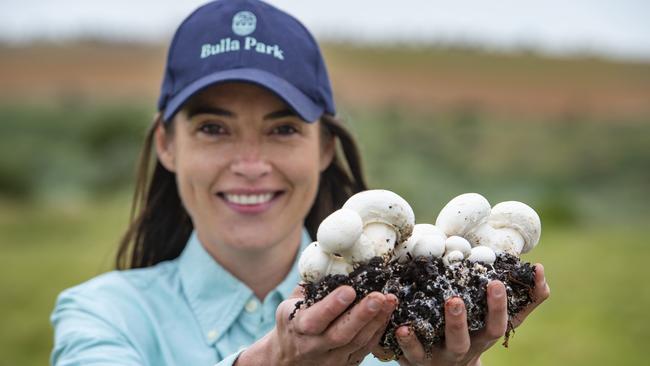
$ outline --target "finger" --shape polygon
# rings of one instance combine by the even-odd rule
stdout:
[[[394,360],[394,355],[389,349],[386,353],[379,351],[384,349],[379,344],[381,338],[385,332],[385,328],[386,322],[375,333],[365,346],[351,354],[350,360],[352,360],[351,364],[358,364],[357,361],[362,360],[369,354],[376,350],[379,352],[377,353],[384,357],[379,360]],[[374,356],[377,357],[377,355]]]
[[[535,287],[531,296],[534,301],[517,314],[513,316],[512,323],[513,327],[518,327],[533,310],[547,299],[550,297],[550,288],[547,283],[545,276],[543,264],[536,263],[535,266]]]
[[[445,304],[445,349],[452,360],[458,359],[462,359],[468,351],[470,347],[470,338],[468,329],[466,312],[464,302],[459,297],[455,297],[448,300]]]
[[[422,345],[411,328],[407,326],[401,326],[395,331],[395,335],[399,345],[403,352],[403,356],[409,363],[414,364],[419,364],[426,358],[426,354]]]
[[[397,304],[397,298],[393,295],[389,295],[385,297],[382,310],[363,328],[356,335],[348,344],[344,346],[350,353],[361,350],[368,354],[372,348],[377,345],[386,328],[389,319]]]
[[[361,302],[357,304],[347,313],[332,323],[325,333],[325,337],[330,348],[338,348],[349,344],[357,335],[361,330],[365,330],[367,325],[375,320],[381,314],[385,300],[385,296],[377,292],[373,292],[366,296]],[[385,320],[382,318],[381,323]]]
[[[391,361],[395,359],[395,355],[393,351],[389,349],[384,348],[380,345],[376,345],[371,351],[374,356],[378,359],[383,362],[386,362]]]
[[[328,295],[323,299],[310,307],[298,313],[296,317],[296,332],[307,335],[317,335],[323,333],[330,325],[337,318],[350,306],[355,299],[356,294],[353,288],[349,286],[341,286]]]
[[[504,284],[500,281],[496,280],[490,282],[487,287],[487,295],[488,313],[486,317],[486,324],[484,329],[481,334],[485,342],[490,344],[495,342],[505,334],[508,322],[507,305],[506,290]]]

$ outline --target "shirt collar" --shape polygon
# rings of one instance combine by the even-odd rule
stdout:
[[[252,290],[236,278],[211,257],[200,242],[194,230],[189,238],[185,248],[179,258],[179,272],[182,288],[189,304],[202,330],[204,338],[209,345],[213,345],[224,334],[237,318],[252,294]],[[288,298],[299,281],[299,274],[297,266],[299,255],[310,243],[311,239],[306,229],[303,228],[300,249],[288,274],[275,290],[279,293],[283,300]]]

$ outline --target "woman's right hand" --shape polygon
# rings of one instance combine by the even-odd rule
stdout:
[[[349,286],[341,286],[320,301],[308,308],[297,311],[295,317],[290,320],[289,316],[295,307],[295,303],[302,298],[299,291],[294,291],[295,296],[281,303],[276,311],[276,326],[270,333],[243,352],[236,363],[238,366],[266,364],[273,365],[358,365],[379,341],[397,304],[397,298],[391,294],[385,295],[375,291],[346,311],[355,298],[355,291]]]

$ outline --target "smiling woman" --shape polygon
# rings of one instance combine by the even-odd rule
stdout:
[[[356,303],[356,292],[349,286],[341,286],[315,305],[289,317],[302,297],[296,255],[310,244],[321,221],[355,193],[366,189],[355,141],[337,119],[327,71],[319,49],[311,34],[293,17],[258,0],[217,0],[197,9],[178,28],[170,46],[157,112],[144,144],[134,198],[131,223],[122,240],[116,260],[117,269],[61,293],[51,318],[55,331],[52,365],[104,364],[137,365],[298,365],[315,364],[330,365],[377,364],[371,353],[383,358],[393,357],[378,346],[396,304],[395,295],[372,292]],[[480,356],[506,329],[504,285],[497,281],[490,286],[488,301],[492,322],[491,333],[470,338],[461,300],[452,298],[447,305],[456,311],[444,315],[449,327],[446,346],[433,358],[427,359],[418,340],[401,333],[403,355],[400,364],[477,365]],[[224,48],[206,57],[205,44]]]
[[[267,284],[258,284],[253,290],[261,300],[287,273],[294,258],[286,252],[295,253],[298,249],[304,220],[316,197],[320,175],[331,162],[334,153],[333,136],[321,136],[320,122],[304,123],[282,100],[266,89],[251,84],[237,83],[223,83],[204,90],[187,103],[169,124],[175,124],[172,130],[165,124],[159,124],[156,133],[156,145],[159,159],[165,168],[175,174],[181,200],[202,243],[214,243],[206,248],[217,261],[245,283],[253,274],[258,277],[260,270],[268,270],[262,278]],[[242,262],[241,251],[247,252],[248,259]]]

